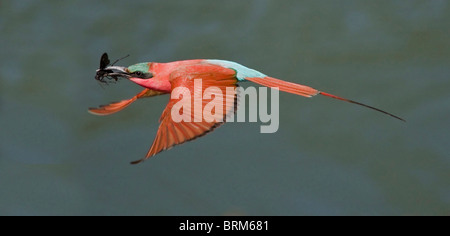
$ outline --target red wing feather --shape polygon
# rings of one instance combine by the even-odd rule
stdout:
[[[236,93],[237,81],[234,70],[210,64],[197,64],[178,69],[171,74],[170,79],[173,92],[176,87],[183,87],[188,89],[191,95],[190,100],[178,99],[171,99],[164,110],[160,119],[160,124],[154,141],[146,156],[142,159],[131,163],[135,164],[145,160],[157,154],[174,146],[194,139],[202,136],[213,130],[223,124],[227,115],[235,112],[235,102],[237,98]],[[201,105],[202,109],[200,114],[195,114],[193,96],[196,89],[204,95],[209,92],[211,99],[201,99]],[[181,120],[180,122],[174,122],[172,115],[172,109],[176,103],[182,103],[182,108],[180,110],[186,118],[190,118],[190,121]],[[214,106],[215,107],[214,112],[203,113],[204,108]],[[201,91],[199,87],[193,87],[196,79],[202,80]],[[186,115],[184,112],[184,108],[192,111]],[[232,87],[232,91],[228,89],[228,95],[226,89]],[[209,89],[212,85],[215,89]],[[220,116],[221,120],[216,118]]]
[[[118,102],[114,102],[107,105],[101,105],[100,107],[96,108],[89,108],[89,110],[88,110],[91,114],[100,115],[109,115],[117,112],[125,108],[135,101],[140,98],[146,97],[150,97],[160,95],[165,93],[149,89],[145,89],[133,97],[129,99],[123,100]]]

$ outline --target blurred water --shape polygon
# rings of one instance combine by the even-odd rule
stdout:
[[[1,1],[0,6],[0,209],[0,215],[199,215],[243,214],[248,215],[450,215],[450,92],[450,33],[450,2],[444,0],[422,1],[228,1],[162,1],[104,2]],[[300,83],[376,106],[404,117],[409,122],[403,123],[367,109],[321,97],[309,100],[284,93],[280,97],[280,130],[274,134],[259,134],[259,123],[230,123],[205,137],[165,152],[137,167],[127,163],[142,157],[150,146],[158,126],[157,121],[169,97],[163,96],[140,101],[120,113],[107,117],[97,117],[86,113],[87,108],[130,97],[141,89],[125,80],[103,88],[93,79],[102,52],[109,52],[112,58],[132,55],[118,64],[127,65],[145,61],[169,61],[198,58],[214,58],[236,61],[275,77]]]

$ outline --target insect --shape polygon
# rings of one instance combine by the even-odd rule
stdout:
[[[99,81],[101,83],[106,84],[109,82],[106,79],[118,81],[119,77],[118,78],[119,74],[115,74],[113,70],[108,68],[114,68],[114,64],[123,59],[129,56],[130,55],[127,55],[123,57],[118,59],[111,64],[107,53],[106,52],[101,55],[99,70],[98,68],[96,71],[95,80]]]

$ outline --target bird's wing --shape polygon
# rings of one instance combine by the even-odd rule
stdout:
[[[145,89],[133,97],[129,99],[123,100],[118,102],[114,102],[107,105],[102,105],[97,108],[89,108],[89,112],[96,115],[109,115],[117,112],[123,109],[138,99],[146,97],[150,97],[160,95],[165,93],[163,92],[149,89]]]
[[[131,163],[135,164],[147,159],[162,151],[204,135],[216,128],[225,122],[227,116],[235,113],[237,97],[236,90],[237,84],[236,73],[234,70],[215,65],[207,64],[197,64],[181,68],[171,73],[170,80],[172,87],[171,99],[164,110],[160,119],[160,125],[152,145],[146,156],[142,159]]]

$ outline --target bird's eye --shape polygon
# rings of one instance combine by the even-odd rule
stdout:
[[[146,73],[141,71],[134,71],[136,72],[132,72],[130,75],[133,77],[144,79],[149,79],[153,77],[153,75],[149,72]]]

